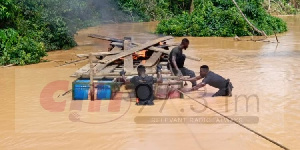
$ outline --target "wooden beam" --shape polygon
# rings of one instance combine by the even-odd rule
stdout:
[[[103,70],[108,64],[102,64],[98,63],[95,67],[96,68],[96,72],[99,72]],[[121,53],[122,52],[121,48],[115,47],[109,52],[113,53],[117,52]],[[110,56],[106,56],[105,58],[109,59],[114,57],[114,55],[108,55]]]
[[[164,53],[169,55],[171,51],[172,50],[166,50],[162,48],[167,47],[177,46],[180,44],[176,44],[176,43],[174,44],[170,44],[160,45],[156,47],[153,46],[147,49],[151,50]],[[186,58],[192,60],[197,61],[201,61],[202,59],[203,58],[199,58],[191,56],[186,56]],[[139,43],[133,43],[136,45],[142,45]]]
[[[118,65],[113,65],[105,67],[102,71],[101,69],[101,72],[106,73],[110,73],[114,70],[116,70],[114,69],[118,67]]]
[[[121,52],[121,50],[118,52],[100,52],[90,53],[94,56],[102,56],[113,55],[117,54]],[[89,57],[89,54],[77,54],[77,57],[81,58],[84,57]]]
[[[87,64],[86,65],[82,67],[78,70],[72,75],[70,76],[75,77],[79,77],[84,73],[89,73],[90,68],[90,64],[89,63]],[[95,66],[99,63],[93,63],[94,67]]]
[[[166,36],[168,37],[164,37],[149,41],[143,44],[136,47],[134,47],[129,50],[123,52],[116,55],[115,54],[113,58],[103,58],[105,59],[98,61],[101,63],[106,63],[106,64],[118,59],[122,57],[124,57],[132,54],[138,51],[140,51],[149,47],[158,43],[162,41],[167,41],[165,40],[173,39],[173,37],[171,36]]]
[[[70,76],[75,77],[79,77],[83,75],[81,74],[89,73],[90,67],[90,65],[88,64],[84,66],[78,70],[72,75]],[[94,63],[94,67],[96,68],[96,72],[98,72],[104,69],[108,64],[106,64]],[[108,53],[118,53],[122,52],[121,48],[115,47]],[[110,55],[105,57],[109,57],[108,58],[113,56],[114,55]]]
[[[158,52],[161,52],[169,55],[171,51],[172,50],[166,50],[161,48],[155,47],[153,47],[153,46],[147,49]],[[203,59],[191,56],[187,56],[186,54],[186,58],[191,60],[200,61]]]
[[[122,39],[113,38],[105,36],[94,34],[89,34],[88,37],[100,39],[109,41],[113,42],[117,42],[119,46],[120,42],[122,44],[124,40]],[[132,44],[136,45],[140,45],[140,43],[138,43],[132,42]]]
[[[90,63],[90,96],[92,101],[93,101],[95,100],[94,95],[94,91],[95,93],[94,88],[94,81],[93,83],[94,79],[94,71],[93,58],[94,56],[90,53],[89,57]]]
[[[89,34],[88,37],[100,39],[114,42],[121,42],[122,44],[123,40],[121,39],[112,38],[100,35],[94,34]]]
[[[128,74],[128,72],[132,72],[134,68],[133,67],[133,59],[132,55],[129,55],[125,57],[124,60],[124,69]],[[124,52],[129,51],[131,43],[131,41],[129,40],[124,40]]]
[[[115,47],[109,52],[112,53],[118,53],[122,52],[121,48],[117,47]]]
[[[152,67],[153,66],[159,61],[162,54],[161,52],[154,52],[150,58],[148,59],[144,65],[146,67]]]

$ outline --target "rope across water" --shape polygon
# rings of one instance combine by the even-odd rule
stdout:
[[[181,91],[177,89],[174,90],[176,90],[182,94],[188,97],[192,100],[193,100],[198,103],[214,112],[227,119],[231,121],[236,124],[237,124],[242,127],[250,131],[263,138],[276,145],[283,149],[288,150],[289,150],[288,148],[273,140],[257,132],[242,124],[221,113],[217,111],[202,103],[193,98]]]

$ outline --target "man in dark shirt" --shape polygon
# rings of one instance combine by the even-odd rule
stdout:
[[[144,66],[142,65],[141,65],[137,67],[138,75],[131,78],[130,80],[126,79],[125,74],[125,72],[121,72],[120,74],[121,74],[124,80],[124,81],[129,82],[133,84],[135,88],[135,90],[139,90],[136,88],[139,87],[141,85],[143,85],[145,89],[145,86],[150,88],[151,91],[153,91],[153,86],[154,83],[162,83],[161,66],[157,66],[157,79],[152,76],[148,76],[146,73],[146,70]],[[153,100],[154,100],[154,96],[153,92],[152,92],[150,96],[148,97],[147,95],[145,99],[141,101],[137,101],[137,105],[154,105]],[[147,88],[145,92],[149,92]],[[137,93],[135,94],[140,94],[136,92],[138,91],[134,91]],[[145,94],[146,96],[146,93]],[[137,97],[138,99],[138,96]]]
[[[219,91],[214,94],[213,97],[220,96],[232,96],[232,88],[233,88],[232,84],[228,78],[226,81],[226,79],[219,75],[211,71],[209,71],[209,67],[206,65],[204,65],[200,67],[200,76],[188,79],[182,79],[185,81],[195,81],[204,78],[201,83],[186,91],[198,90],[198,89],[203,87],[207,84],[211,86],[219,89]]]
[[[183,50],[185,50],[188,48],[189,44],[189,40],[185,38],[184,38],[181,43],[178,47],[173,48],[169,56],[169,66],[168,64],[169,69],[172,69],[173,73],[178,76],[190,76],[190,78],[196,77],[194,71],[188,69],[184,67],[184,64],[186,56],[183,54]],[[192,87],[196,86],[196,81],[191,81],[192,85]]]

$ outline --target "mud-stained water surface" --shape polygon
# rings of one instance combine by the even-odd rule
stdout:
[[[107,51],[109,42],[86,37],[91,33],[121,38],[125,36],[132,36],[136,42],[145,42],[158,36],[153,33],[157,23],[141,23],[105,25],[81,30],[76,37],[79,46],[67,51],[60,51],[50,52],[46,58],[47,62],[33,65],[7,68],[0,68],[0,122],[0,149],[180,149],[280,149],[277,146],[235,124],[230,123],[213,112],[205,108],[187,97],[183,99],[174,99],[166,101],[156,100],[154,106],[139,107],[134,105],[134,99],[124,91],[119,97],[123,101],[100,101],[92,103],[88,101],[72,102],[72,94],[61,95],[72,88],[72,82],[76,79],[68,77],[79,68],[85,65],[87,61],[60,67],[56,66],[78,59],[76,54],[100,51]],[[212,98],[211,95],[217,90],[207,85],[205,94],[203,91],[194,92],[189,95],[197,100],[226,115],[231,116],[246,122],[246,126],[291,149],[299,149],[300,125],[300,104],[299,100],[300,82],[300,17],[283,17],[288,23],[289,31],[278,36],[279,44],[273,43],[277,41],[274,36],[269,37],[270,42],[236,41],[231,38],[216,38],[212,37],[202,38],[190,37],[190,48],[183,53],[204,59],[200,62],[186,60],[186,66],[199,74],[199,67],[204,64],[208,65],[211,70],[231,80],[234,86],[233,97],[227,98]],[[182,38],[176,38],[170,42],[179,43]]]

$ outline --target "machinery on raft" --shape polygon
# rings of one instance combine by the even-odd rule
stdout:
[[[142,65],[146,67],[146,74],[153,76],[156,72],[157,65],[162,65],[163,83],[158,83],[154,85],[153,93],[154,93],[156,99],[179,98],[184,97],[181,93],[174,91],[170,94],[169,88],[171,84],[174,88],[179,88],[183,87],[183,82],[177,80],[178,78],[167,68],[168,62],[168,57],[171,51],[170,49],[179,44],[168,44],[169,39],[170,40],[174,38],[171,36],[160,37],[154,40],[150,40],[143,44],[139,43],[133,42],[131,37],[125,37],[122,39],[113,38],[94,34],[90,34],[89,37],[110,41],[110,47],[107,52],[96,52],[88,54],[77,54],[77,57],[82,58],[88,58],[90,62],[78,70],[71,76],[77,78],[72,85],[72,100],[114,100],[116,96],[120,92],[122,92],[121,88],[124,83],[119,74],[122,70],[126,71],[126,77],[129,78],[138,75],[136,67]],[[189,56],[186,56],[187,59],[191,59],[196,61],[200,61],[200,59]],[[125,89],[133,89],[131,85],[125,85]]]

